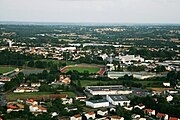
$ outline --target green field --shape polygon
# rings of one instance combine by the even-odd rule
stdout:
[[[109,81],[105,80],[80,80],[81,86],[82,87],[90,86],[102,84],[107,84],[105,85],[114,84],[114,85],[117,84],[123,84],[123,80],[109,80],[111,81],[107,80]],[[140,83],[143,84],[141,85],[145,87],[152,86],[157,86],[161,87],[163,82],[164,81],[152,81],[144,80],[140,80],[138,81],[132,81],[132,82],[136,83]]]
[[[75,93],[71,92],[60,92],[60,94],[67,94],[69,96],[67,97],[71,97],[75,98],[77,95]]]
[[[81,86],[82,87],[91,86],[96,85],[101,83],[106,84],[108,84],[110,81],[96,80],[80,80]]]
[[[80,72],[78,73],[83,73],[85,71],[89,71],[90,74],[95,73],[96,73],[101,69],[97,67],[98,68],[94,67],[90,68],[78,67],[70,67],[72,68],[67,68],[69,69],[64,72],[73,71],[74,70]]]
[[[35,92],[33,93],[10,93],[6,95],[6,98],[9,100],[25,99],[38,97],[43,96],[43,97],[47,96],[54,93],[49,92]]]
[[[32,93],[10,93],[6,95],[6,98],[9,100],[26,99],[31,98],[42,97],[46,97],[50,95],[51,94],[55,94],[51,92],[34,92]],[[58,94],[67,94],[69,98],[70,97],[75,97],[76,95],[72,92],[61,92]]]
[[[0,74],[7,73],[5,72],[9,72],[15,69],[15,67],[0,67]]]

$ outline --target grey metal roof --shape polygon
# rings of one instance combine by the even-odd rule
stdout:
[[[126,96],[122,95],[109,95],[110,98],[114,101],[129,101],[129,100]]]

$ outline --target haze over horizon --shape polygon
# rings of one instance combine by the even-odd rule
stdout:
[[[180,6],[180,0],[0,0],[0,21],[6,21],[29,22],[60,22],[69,23],[67,22],[74,23],[180,23],[180,9],[179,4]]]

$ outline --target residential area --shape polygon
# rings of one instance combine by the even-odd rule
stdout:
[[[157,26],[100,26],[56,25],[52,26],[44,25],[0,25],[0,116],[2,120],[84,120],[175,120],[180,120],[180,53],[179,49],[180,45],[180,26]],[[152,33],[150,37],[149,33]]]

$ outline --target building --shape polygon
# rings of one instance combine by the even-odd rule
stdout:
[[[132,106],[128,106],[126,107],[125,105],[124,109],[129,111],[133,110],[133,107]]]
[[[169,120],[180,120],[179,118],[174,117],[170,117]]]
[[[124,120],[124,117],[118,116],[112,116],[111,115],[110,120]]]
[[[166,97],[167,102],[169,102],[173,100],[173,96],[170,95]]]
[[[138,108],[142,110],[143,109],[145,108],[145,105],[141,104],[137,105],[135,105],[134,108]]]
[[[47,108],[45,108],[39,105],[30,105],[29,108],[30,112],[34,113],[38,113],[47,112]]]
[[[85,114],[86,118],[89,119],[95,119],[95,113],[93,112],[89,112]]]
[[[97,113],[97,115],[103,116],[107,116],[108,115],[108,111],[106,110],[98,110]]]
[[[80,101],[84,101],[83,102],[88,98],[85,96],[76,96],[76,98],[75,99]]]
[[[86,101],[86,106],[88,106],[94,108],[107,107],[109,106],[109,102],[105,99],[102,99],[98,100],[92,100]]]
[[[145,108],[144,113],[151,116],[154,115],[155,117],[155,110],[150,109],[146,109]]]
[[[7,113],[9,113],[13,111],[23,111],[24,109],[24,105],[22,104],[20,104],[16,102],[9,102],[7,105]]]
[[[106,98],[111,104],[116,105],[125,106],[129,106],[130,102],[130,101],[126,96],[122,95],[107,95]]]
[[[170,82],[163,82],[163,86],[168,87],[170,87]]]
[[[109,78],[113,79],[117,79],[126,76],[124,75],[133,76],[134,78],[141,79],[145,79],[154,77],[158,76],[154,73],[146,72],[120,72],[110,71],[107,73]]]
[[[166,114],[161,113],[157,113],[156,118],[167,120],[168,120],[168,115]]]
[[[78,115],[75,115],[71,117],[70,116],[70,120],[82,120],[82,118],[80,114],[76,114]]]
[[[144,60],[145,59],[139,56],[131,55],[127,55],[123,56],[119,55],[119,60],[123,63],[127,64],[134,61],[139,62],[143,62]]]
[[[132,93],[132,90],[129,89],[124,87],[121,85],[116,85],[112,86],[88,86],[86,87],[86,91],[90,91],[88,92],[91,93],[93,95],[105,95],[120,94],[128,94]]]
[[[31,87],[40,87],[42,85],[39,83],[31,83]]]

